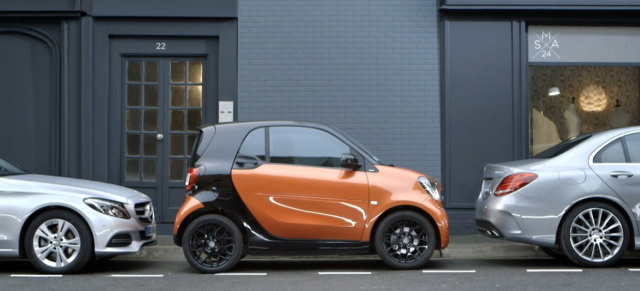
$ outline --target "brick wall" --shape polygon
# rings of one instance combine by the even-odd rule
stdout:
[[[302,120],[326,123],[343,130],[364,144],[384,162],[426,173],[440,180],[441,174],[438,25],[436,0],[239,0],[239,80],[238,117],[240,121],[255,120]]]

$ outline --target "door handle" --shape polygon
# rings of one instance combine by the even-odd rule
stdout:
[[[256,159],[252,157],[242,156],[238,156],[235,161],[235,163],[242,167],[243,166],[246,164],[249,164],[253,166],[257,166],[259,163],[260,162]]]
[[[633,177],[633,173],[625,171],[613,171],[615,172],[611,172],[610,175],[615,178],[629,178]]]
[[[158,133],[156,137],[158,141],[162,141],[164,138],[163,134],[159,133]]]

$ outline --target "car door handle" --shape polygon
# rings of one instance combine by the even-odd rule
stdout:
[[[611,172],[610,175],[615,178],[621,178],[619,177],[629,178],[633,177],[633,173],[625,171],[613,171],[615,172]]]

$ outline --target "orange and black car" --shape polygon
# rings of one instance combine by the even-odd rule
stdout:
[[[423,267],[436,249],[444,249],[449,241],[448,218],[442,204],[442,187],[432,178],[417,172],[384,164],[362,146],[338,130],[318,123],[287,121],[266,121],[217,124],[202,127],[195,143],[185,183],[186,200],[177,214],[173,232],[175,245],[182,246],[188,262],[199,271],[209,273],[223,272],[231,268],[245,255],[295,255],[378,254],[387,265],[396,269],[410,269]]]

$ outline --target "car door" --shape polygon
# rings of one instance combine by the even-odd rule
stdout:
[[[315,128],[292,126],[277,126],[253,130],[246,138],[238,154],[232,173],[233,182],[241,198],[258,221],[269,233],[280,238],[295,239],[338,240],[352,241],[361,239],[368,207],[369,189],[366,173],[362,170],[350,170],[339,167],[342,154],[354,152],[347,144],[327,131]]]
[[[592,170],[611,188],[622,198],[631,209],[639,209],[640,205],[640,133],[633,133],[614,140],[597,152],[593,159],[591,166]]]

